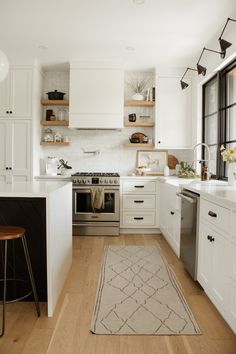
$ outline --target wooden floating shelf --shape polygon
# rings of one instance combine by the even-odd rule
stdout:
[[[155,103],[154,101],[145,101],[131,100],[127,100],[127,102],[126,100],[124,104],[127,108],[127,106],[133,106],[148,107],[154,107]]]
[[[155,122],[126,122],[125,125],[125,127],[153,127],[155,126]]]
[[[50,100],[42,99],[41,102],[41,104],[47,106],[60,105],[69,106],[69,100]]]
[[[51,121],[41,120],[41,125],[46,126],[69,126],[69,121],[64,120],[60,121],[59,120]]]
[[[156,146],[152,143],[127,143],[123,145],[126,147],[152,147]]]
[[[40,145],[47,146],[68,146],[69,144],[69,142],[40,142]]]

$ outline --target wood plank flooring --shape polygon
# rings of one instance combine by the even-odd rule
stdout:
[[[139,354],[236,354],[236,337],[197,283],[194,283],[184,269],[182,264],[172,251],[161,235],[122,235],[118,237],[74,237],[73,258],[73,264],[65,285],[53,318],[46,318],[46,304],[41,304],[42,314],[40,318],[36,317],[33,303],[19,303],[8,305],[6,324],[6,335],[0,339],[0,354]],[[159,244],[182,287],[183,291],[203,334],[199,336],[110,336],[94,335],[89,332],[90,323],[92,314],[104,245],[108,244],[141,245],[152,245]]]

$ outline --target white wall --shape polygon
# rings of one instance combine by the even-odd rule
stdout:
[[[131,134],[140,130],[145,134],[153,137],[154,129],[150,128],[125,128],[120,131],[90,130],[76,130],[63,127],[54,127],[53,132],[59,132],[64,136],[68,136],[70,141],[70,145],[65,147],[42,147],[40,154],[41,160],[48,156],[54,156],[65,159],[73,168],[72,172],[81,171],[101,171],[118,172],[123,175],[134,171],[136,162],[137,149],[133,148],[126,148],[122,145],[127,142]],[[45,72],[43,76],[43,83],[42,98],[47,98],[46,92],[52,91],[56,89],[65,93],[69,96],[69,72]],[[180,160],[192,162],[192,158],[191,151],[187,150],[177,150],[168,152],[174,155]],[[100,150],[100,154],[95,156],[91,154],[85,154],[82,149],[86,151],[96,150]],[[127,107],[125,110],[125,119],[127,119],[129,113],[134,112],[133,108]],[[146,108],[138,108],[138,114],[148,114]],[[125,99],[131,98],[131,93],[128,88],[125,91]],[[126,76],[126,80],[129,77],[130,73]],[[45,108],[42,114],[45,115]],[[55,107],[50,107],[56,111]],[[41,173],[45,173],[42,169]]]

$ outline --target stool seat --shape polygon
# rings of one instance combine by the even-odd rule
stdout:
[[[40,316],[40,309],[38,301],[38,297],[35,284],[31,263],[30,259],[25,235],[26,231],[24,228],[16,226],[7,226],[3,225],[5,226],[0,226],[0,245],[3,245],[3,248],[1,248],[0,256],[2,257],[3,271],[3,279],[0,279],[0,282],[3,282],[3,288],[2,311],[2,326],[0,334],[0,337],[4,336],[5,330],[6,304],[7,304],[21,300],[27,297],[32,293],[33,293],[37,315]],[[22,244],[29,277],[32,291],[31,291],[24,295],[20,297],[16,298],[12,300],[7,300],[7,282],[11,281],[20,282],[24,282],[26,280],[14,278],[16,277],[11,278],[7,277],[7,269],[8,247],[8,242],[14,242],[15,239],[21,239]]]
[[[8,240],[20,238],[25,235],[26,230],[25,229],[21,227],[11,226],[0,226],[0,241],[3,240]]]

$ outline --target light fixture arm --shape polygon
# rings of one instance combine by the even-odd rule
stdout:
[[[198,70],[188,67],[187,68],[184,73],[183,76],[182,76],[180,81],[182,81],[186,74],[189,70],[193,71],[197,71]]]
[[[223,53],[215,50],[209,49],[204,47],[203,50],[204,51],[208,51],[213,52],[218,54],[222,54]]]
[[[219,38],[219,41],[221,39],[224,32],[227,26],[229,21],[231,21],[236,22],[236,20],[231,18],[227,18],[226,24],[225,25]]]

